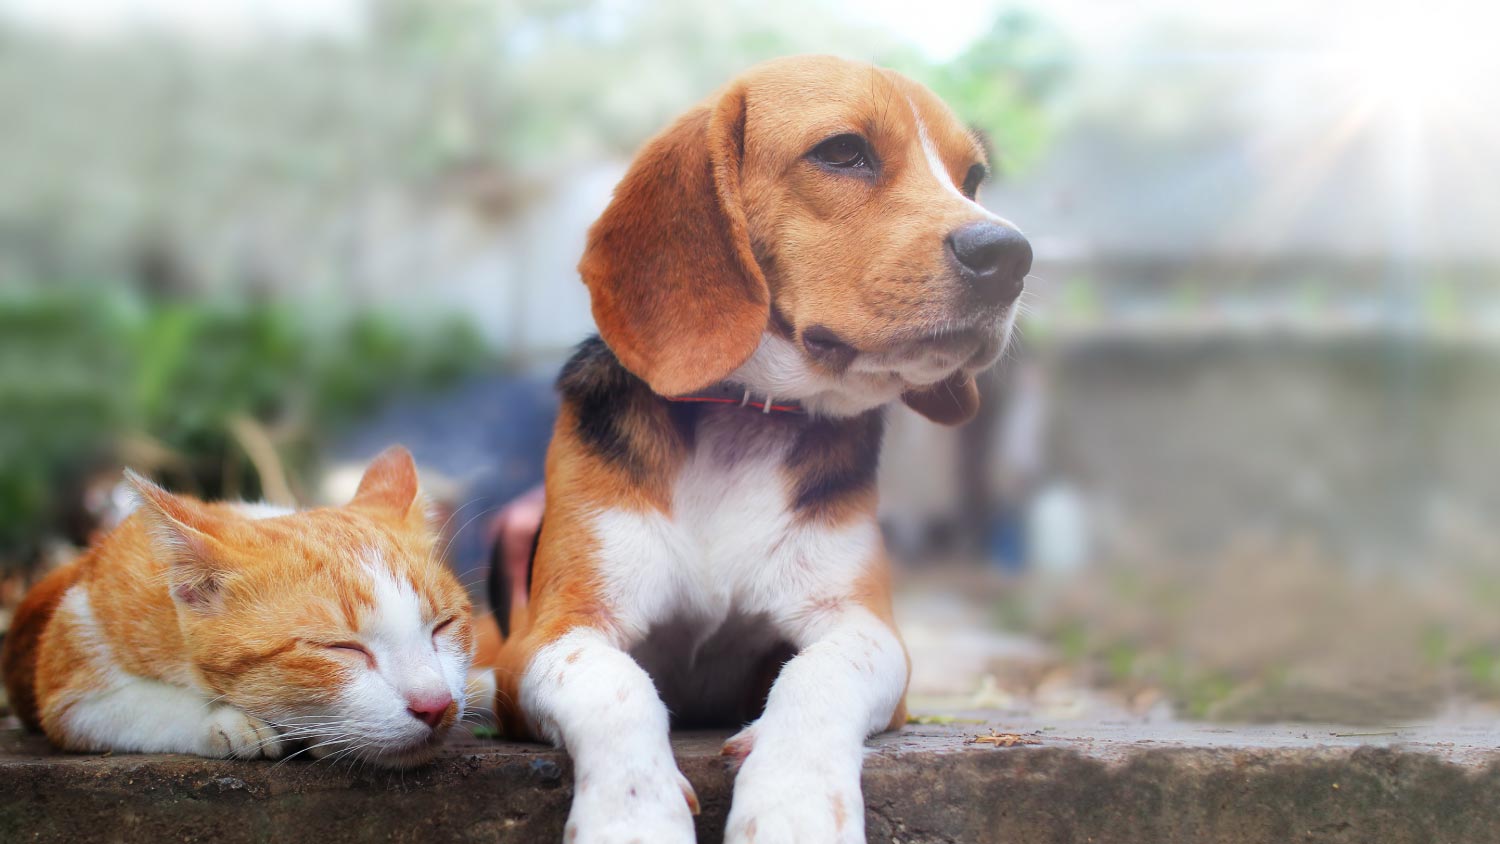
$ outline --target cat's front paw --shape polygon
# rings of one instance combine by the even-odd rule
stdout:
[[[642,764],[638,761],[618,768],[576,774],[574,799],[567,823],[564,841],[570,844],[693,844],[695,833],[692,816],[698,813],[697,797],[692,787],[669,759],[664,762]]]
[[[211,711],[207,719],[202,755],[218,758],[264,759],[279,759],[285,753],[285,744],[274,727],[232,706],[218,706]]]

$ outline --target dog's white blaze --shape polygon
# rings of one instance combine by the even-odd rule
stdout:
[[[908,103],[915,121],[919,140],[929,171],[944,190],[954,195],[991,220],[1010,226],[1009,222],[991,212],[982,205],[966,196],[952,180],[925,125],[914,102],[908,97]]]

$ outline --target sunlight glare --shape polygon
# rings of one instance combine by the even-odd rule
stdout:
[[[1427,114],[1474,113],[1487,108],[1480,103],[1493,97],[1500,74],[1500,52],[1495,49],[1494,33],[1500,28],[1500,4],[1472,3],[1461,12],[1448,8],[1395,8],[1382,15],[1372,15],[1350,29],[1339,56],[1363,100],[1371,104]]]

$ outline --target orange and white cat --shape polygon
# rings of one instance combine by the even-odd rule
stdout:
[[[296,512],[257,504],[209,504],[172,494],[129,472],[139,502],[136,511],[77,560],[45,577],[22,602],[0,658],[7,694],[22,721],[64,749],[82,751],[180,752],[214,757],[277,758],[302,744],[311,756],[357,759],[395,767],[426,762],[464,712],[466,674],[475,648],[468,597],[437,557],[436,538],[419,495],[416,468],[407,450],[393,446],[371,463],[349,505]]]

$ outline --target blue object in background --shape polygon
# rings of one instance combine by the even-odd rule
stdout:
[[[1028,562],[1028,544],[1026,510],[1021,507],[1009,507],[1001,509],[992,522],[987,537],[987,555],[996,568],[1007,573],[1017,574],[1026,570]]]
[[[506,503],[542,481],[546,451],[559,407],[550,376],[494,376],[471,380],[447,392],[398,398],[341,437],[331,452],[335,460],[362,461],[394,442],[407,446],[424,472],[439,473],[458,485],[450,528],[453,536],[448,559],[471,594],[481,601],[489,550],[485,533],[487,521]]]

